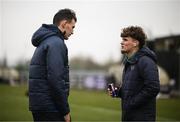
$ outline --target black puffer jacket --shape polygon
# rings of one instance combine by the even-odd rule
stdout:
[[[123,81],[121,89],[119,91],[119,95],[122,99],[122,120],[125,121],[155,121],[156,111],[156,97],[160,89],[159,79],[157,66],[156,63],[156,57],[154,53],[148,48],[144,47],[138,51],[132,58],[125,61],[125,65],[123,73]]]
[[[32,38],[32,44],[36,47],[37,47],[35,51],[30,64],[29,75],[29,107],[31,111],[55,112],[60,112],[63,114],[61,115],[65,115],[70,112],[68,103],[69,87],[69,74],[68,59],[68,55],[67,48],[64,42],[63,34],[59,31],[58,27],[54,25],[47,25],[43,24],[34,34]]]

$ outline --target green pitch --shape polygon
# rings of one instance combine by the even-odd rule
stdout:
[[[116,121],[120,121],[121,115],[120,99],[113,99],[109,97],[106,93],[106,91],[97,91],[71,90],[69,101],[70,103],[72,120],[75,121],[107,121],[111,122]],[[28,98],[25,94],[27,89],[27,87],[12,87],[5,85],[0,85],[0,121],[32,121],[32,117],[30,112],[28,110]],[[157,120],[178,121],[180,121],[180,115],[179,117],[180,109],[180,99],[166,99],[162,100],[158,100],[157,103]]]

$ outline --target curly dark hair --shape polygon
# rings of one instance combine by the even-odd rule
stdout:
[[[75,12],[73,10],[66,8],[64,9],[62,9],[58,11],[55,15],[53,19],[53,24],[58,25],[60,21],[61,22],[62,20],[66,20],[70,22],[71,22],[72,19],[74,19],[76,23],[77,20]]]
[[[137,26],[128,26],[130,27],[123,28],[121,33],[121,37],[130,37],[136,39],[138,42],[139,40],[139,48],[141,48],[145,45],[145,41],[147,38],[146,34],[145,33],[141,27]]]

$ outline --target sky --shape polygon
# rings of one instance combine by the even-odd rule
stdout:
[[[104,63],[109,60],[118,61],[121,57],[120,48],[120,44],[121,40],[120,35],[121,29],[128,26],[133,25],[141,26],[147,34],[148,38],[151,39],[164,36],[175,35],[180,34],[180,0],[0,0],[0,60],[6,55],[8,61],[8,65],[13,65],[19,61],[30,60],[32,56],[35,49],[31,43],[31,38],[33,34],[43,23],[47,24],[51,24],[55,13],[59,10],[63,8],[71,8],[76,12],[77,20],[76,26],[73,35],[67,40],[65,42],[67,45],[69,53],[69,59],[78,56],[89,57],[99,63]]]

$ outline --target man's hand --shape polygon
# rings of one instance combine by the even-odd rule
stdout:
[[[112,97],[112,92],[108,87],[107,92],[108,90],[108,95]]]
[[[71,120],[70,113],[69,113],[64,116],[65,122],[71,122]]]
[[[115,87],[114,94],[108,87],[107,91],[109,96],[113,97],[114,98],[119,96],[117,96],[118,94],[118,89],[119,88]]]

